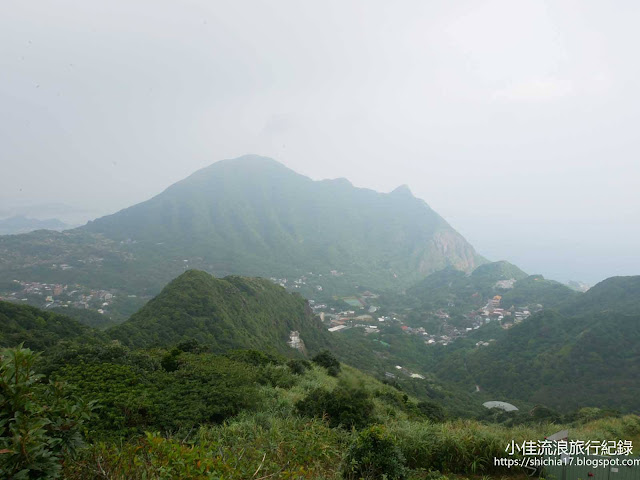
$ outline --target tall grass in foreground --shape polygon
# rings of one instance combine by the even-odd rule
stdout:
[[[80,462],[66,466],[67,479],[109,478],[113,480],[174,479],[339,479],[344,455],[355,439],[356,433],[329,427],[320,419],[311,420],[291,415],[286,408],[279,414],[275,411],[241,415],[223,425],[201,428],[194,432],[168,438],[155,434],[119,446],[104,444],[94,445]],[[493,465],[493,457],[505,457],[505,448],[510,441],[539,440],[565,426],[546,424],[508,428],[500,425],[488,425],[469,420],[459,420],[439,424],[402,419],[387,422],[386,429],[400,449],[414,478],[422,478],[420,473],[436,469],[446,474],[512,476],[520,473],[514,469],[498,468]],[[594,440],[637,440],[640,432],[640,417],[630,415],[625,417],[600,419],[577,427],[568,426],[571,439]]]
[[[617,418],[609,418],[598,420],[579,426],[548,424],[527,425],[508,427],[468,420],[460,420],[438,424],[426,422],[404,421],[396,422],[389,425],[389,432],[395,436],[410,468],[430,469],[461,474],[474,474],[486,472],[505,473],[504,469],[493,465],[493,459],[506,456],[505,449],[512,440],[518,443],[528,440],[541,440],[557,431],[565,428],[569,429],[569,438],[584,440],[631,440],[638,444],[640,433],[640,417],[633,415]]]
[[[640,417],[632,415],[617,418],[609,417],[575,425],[538,424],[510,427],[470,420],[461,420],[433,423],[419,416],[411,406],[412,399],[389,387],[344,365],[339,379],[329,375],[321,368],[314,366],[301,375],[294,375],[281,365],[265,369],[265,381],[256,388],[258,411],[247,410],[219,425],[206,426],[165,436],[155,432],[119,444],[111,443],[96,443],[89,448],[79,460],[64,466],[65,477],[74,480],[106,479],[115,480],[189,479],[210,480],[341,479],[343,473],[368,471],[353,464],[355,460],[369,458],[365,446],[376,441],[376,426],[371,430],[375,435],[362,439],[357,431],[343,428],[331,428],[328,418],[303,418],[295,405],[318,388],[333,391],[340,386],[351,385],[367,392],[374,404],[371,423],[383,425],[379,436],[389,440],[388,451],[398,451],[397,459],[403,458],[409,470],[407,479],[438,480],[440,475],[469,476],[491,475],[495,478],[521,476],[518,470],[494,466],[493,457],[506,457],[505,448],[512,441],[538,440],[567,427],[571,439],[592,440],[631,440],[640,445]],[[404,463],[395,470],[405,472]]]
[[[79,480],[105,478],[116,480],[178,479],[317,479],[334,478],[343,450],[347,447],[350,434],[339,429],[330,429],[322,421],[297,418],[282,419],[257,415],[238,419],[234,422],[214,427],[202,427],[192,438],[182,439],[178,437],[165,438],[156,434],[150,434],[145,438],[118,446],[103,444],[95,445],[83,460],[66,469],[66,478]]]

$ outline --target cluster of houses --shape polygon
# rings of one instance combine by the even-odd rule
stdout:
[[[463,328],[454,327],[448,324],[449,315],[441,309],[434,313],[435,316],[443,320],[443,333],[439,335],[426,335],[425,343],[428,345],[440,344],[445,346],[457,339],[463,337],[487,324],[494,322],[498,322],[502,329],[506,329],[511,328],[514,324],[518,324],[530,316],[532,312],[528,307],[511,307],[507,309],[500,307],[502,298],[499,294],[490,299],[483,308],[470,312],[467,316],[470,326]],[[488,346],[490,342],[482,341],[478,341],[475,346]],[[542,310],[542,305],[535,305],[534,311]],[[504,282],[510,282],[510,280],[505,280]]]
[[[519,308],[513,307],[506,309],[500,307],[502,297],[499,294],[490,299],[482,309],[471,312],[471,316],[474,322],[474,326],[490,323],[492,321],[498,321],[503,329],[507,329],[529,317],[531,313],[528,306]],[[536,305],[535,309],[536,311],[542,308],[542,305]]]
[[[312,281],[314,276],[313,272],[310,272],[306,275],[304,275],[291,281],[287,278],[283,278],[269,277],[272,282],[290,290],[300,289],[308,286],[320,292],[323,291],[323,287]],[[318,277],[322,277],[322,274],[317,274]]]
[[[329,331],[335,333],[354,328],[362,328],[366,334],[378,334],[385,326],[392,325],[399,326],[407,335],[416,335],[424,340],[425,345],[439,345],[446,346],[456,340],[464,337],[490,323],[497,323],[502,329],[508,329],[526,319],[534,312],[542,308],[542,305],[527,307],[513,307],[505,308],[501,306],[502,297],[498,295],[491,297],[482,308],[473,310],[466,315],[465,327],[450,325],[450,314],[445,306],[430,314],[442,321],[436,333],[430,333],[423,327],[405,325],[403,314],[378,315],[379,306],[371,305],[380,296],[367,290],[355,296],[340,298],[349,307],[345,310],[329,306],[325,303],[309,301],[311,308],[320,318]],[[323,275],[310,273],[295,280],[272,278],[273,282],[289,289],[299,288],[313,282],[313,277]],[[512,289],[516,279],[499,280],[495,286],[502,289]],[[481,347],[488,346],[491,341],[478,341],[475,346]],[[332,271],[330,276],[340,276],[340,272]],[[323,287],[317,286],[317,290],[321,291]],[[451,302],[448,307],[456,307]]]
[[[13,280],[18,288],[13,291],[0,296],[0,300],[19,302],[34,304],[42,308],[60,307],[65,308],[71,307],[85,309],[93,308],[103,315],[115,297],[113,292],[106,290],[92,290],[80,285],[74,285],[52,284],[37,282],[28,282]]]
[[[379,317],[372,315],[378,311],[378,306],[368,305],[364,299],[373,299],[379,296],[369,292],[366,292],[358,297],[348,297],[342,300],[354,308],[340,311],[333,307],[329,307],[324,303],[317,303],[312,300],[308,300],[313,311],[319,316],[321,320],[327,327],[330,332],[336,332],[351,328],[363,328],[366,333],[378,333],[380,324],[398,322],[398,318],[394,316],[381,316]]]
[[[356,297],[349,297],[345,300],[349,305],[353,305],[353,309],[338,311],[334,308],[329,308],[326,304],[310,301],[311,307],[320,317],[330,332],[338,332],[352,328],[363,328],[366,334],[377,334],[383,326],[393,324],[398,326],[407,334],[420,336],[426,345],[441,345],[445,346],[458,339],[462,338],[492,322],[497,322],[503,329],[507,329],[529,317],[532,312],[542,308],[542,305],[537,305],[530,310],[529,307],[515,307],[505,308],[501,307],[502,296],[496,295],[489,299],[484,307],[472,311],[466,315],[468,320],[466,328],[449,324],[450,314],[444,309],[439,309],[431,314],[440,319],[442,323],[437,334],[430,333],[423,327],[414,327],[404,324],[402,315],[394,314],[386,316],[371,315],[379,308],[375,306],[368,306],[368,302],[378,296],[368,291]],[[479,347],[488,346],[491,341],[480,341],[475,344]],[[361,312],[367,307],[366,313]]]

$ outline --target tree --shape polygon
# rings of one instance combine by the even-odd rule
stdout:
[[[86,402],[68,395],[65,385],[55,382],[44,383],[41,375],[35,374],[34,365],[38,357],[33,351],[20,347],[0,350],[0,477],[13,479],[48,478],[59,478],[63,458],[72,458],[79,447],[83,445],[82,433],[83,423],[90,418],[93,407],[92,402]]]

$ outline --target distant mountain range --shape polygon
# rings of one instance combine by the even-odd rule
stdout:
[[[27,217],[22,215],[18,215],[4,219],[0,219],[0,235],[16,234],[27,233],[36,230],[46,229],[47,230],[55,230],[59,231],[70,227],[68,225],[57,219],[49,219],[41,220]]]
[[[0,274],[13,278],[86,284],[101,288],[126,288],[131,291],[157,293],[164,284],[188,268],[197,268],[221,276],[233,274],[272,277],[293,277],[315,272],[328,277],[332,270],[336,281],[380,288],[403,288],[447,266],[469,272],[485,261],[461,235],[423,201],[413,196],[407,187],[401,187],[390,193],[381,193],[353,186],[345,179],[315,181],[294,172],[272,159],[251,155],[218,162],[173,185],[152,199],[92,222],[83,227],[62,233],[38,232],[17,237],[0,237]],[[62,273],[51,265],[68,265]]]

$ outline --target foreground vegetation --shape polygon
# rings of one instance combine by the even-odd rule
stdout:
[[[378,345],[347,332],[338,337],[330,336],[299,295],[292,295],[265,280],[236,277],[216,279],[206,273],[188,271],[169,284],[159,295],[124,324],[101,332],[60,314],[0,302],[0,365],[0,479],[68,478],[73,479],[388,479],[438,479],[444,476],[468,477],[525,475],[515,469],[497,466],[492,459],[504,457],[508,443],[541,440],[560,429],[569,429],[571,439],[640,442],[640,417],[594,408],[582,408],[587,401],[610,406],[612,391],[584,381],[580,386],[581,403],[569,410],[573,396],[561,394],[547,396],[557,404],[538,401],[531,390],[563,379],[557,364],[580,380],[594,373],[599,381],[626,386],[615,392],[621,405],[637,406],[632,374],[637,373],[637,293],[638,278],[608,280],[573,302],[559,304],[556,311],[542,311],[500,336],[489,348],[474,348],[472,339],[462,339],[449,347],[425,349],[422,339],[391,326],[378,334]],[[487,387],[500,380],[491,391],[518,390],[513,396],[529,394],[530,403],[518,401],[519,411],[510,412],[482,407],[489,392],[464,389],[468,383]],[[408,370],[427,364],[437,374],[419,380],[387,373],[393,359],[400,359]],[[295,330],[305,341],[294,349],[287,343]],[[500,368],[499,359],[512,359],[510,368]],[[437,381],[446,377],[448,389]],[[346,366],[338,358],[362,369]],[[604,357],[616,362],[605,366]],[[497,265],[512,272],[510,265]]]
[[[169,350],[132,351],[117,344],[75,346],[68,344],[41,357],[24,348],[3,349],[0,377],[1,424],[0,471],[1,478],[140,479],[243,479],[432,478],[444,475],[513,475],[517,472],[493,466],[493,457],[503,457],[508,442],[540,439],[564,427],[524,414],[517,425],[509,426],[476,420],[444,419],[436,404],[419,401],[354,369],[336,362],[328,351],[316,356],[312,362],[244,350],[217,355],[192,341]],[[640,416],[611,416],[597,409],[582,410],[569,426],[572,438],[601,440],[640,439]]]

